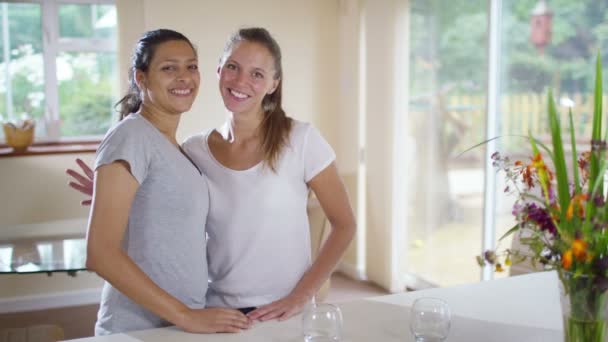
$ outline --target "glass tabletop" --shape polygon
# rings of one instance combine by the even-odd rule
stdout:
[[[83,234],[68,235],[43,237],[32,237],[8,240],[0,240],[0,274],[13,274],[46,273],[50,275],[54,272],[65,272],[73,276],[79,271],[86,270],[85,264],[86,258],[86,242]]]

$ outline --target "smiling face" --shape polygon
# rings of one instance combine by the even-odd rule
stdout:
[[[245,114],[249,113],[262,116],[262,101],[267,94],[271,94],[276,88],[279,83],[279,79],[275,79],[276,71],[274,65],[274,59],[270,52],[262,45],[258,43],[242,40],[234,45],[231,51],[224,57],[224,61],[218,70],[219,74],[219,83],[220,91],[225,107],[231,112],[237,114]]]
[[[187,41],[173,40],[157,45],[154,54],[147,71],[136,70],[136,77],[137,83],[143,94],[143,103],[151,109],[168,114],[182,114],[190,109],[197,95],[200,82],[200,78],[196,53]]]

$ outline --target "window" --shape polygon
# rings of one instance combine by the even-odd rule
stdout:
[[[484,178],[491,179],[486,172],[486,148],[522,160],[530,156],[527,132],[547,143],[549,138],[545,112],[547,88],[552,87],[566,138],[568,133],[567,107],[573,107],[574,123],[578,137],[589,137],[592,124],[594,68],[596,53],[601,52],[604,68],[608,65],[608,2],[592,0],[514,0],[510,1],[490,0],[411,0],[410,5],[410,45],[409,116],[413,151],[406,156],[414,166],[407,235],[413,244],[404,252],[404,273],[435,285],[448,286],[478,281],[481,272],[474,259],[480,252],[484,235],[499,237],[515,224],[511,210],[515,197],[505,194],[504,174],[489,170],[496,178],[484,185]],[[552,21],[549,30],[539,31],[535,19],[540,13],[551,14]],[[480,146],[462,155],[469,147],[494,136],[500,136],[493,144]],[[486,136],[486,126],[496,122],[496,135]],[[501,246],[508,248],[511,244],[512,235],[501,241]],[[492,58],[488,53],[491,47],[496,47],[498,58]],[[497,98],[490,98],[490,88],[497,89]],[[490,275],[500,277],[507,276],[506,272]],[[483,220],[493,216],[494,224]],[[496,9],[497,15],[493,17],[491,9]]]
[[[117,101],[116,40],[116,9],[113,0],[31,0],[0,2],[0,114],[4,120],[18,120],[26,115],[36,120],[36,141],[59,141],[82,140],[103,135],[110,126],[113,115],[113,104]],[[5,140],[0,131],[0,142]]]
[[[411,130],[409,134],[412,148],[408,150],[408,160],[414,165],[410,187],[411,191],[408,215],[408,238],[413,242],[403,255],[405,279],[413,275],[419,282],[443,286],[449,286],[478,281],[480,270],[474,260],[480,249],[482,238],[481,231],[483,208],[484,148],[481,147],[461,156],[462,151],[485,139],[485,101],[487,53],[487,0],[411,0],[410,5],[410,74],[409,87],[410,95],[408,119]]]

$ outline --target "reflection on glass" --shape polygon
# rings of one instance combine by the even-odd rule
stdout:
[[[64,267],[67,269],[80,268],[84,267],[83,263],[86,257],[86,243],[84,239],[71,239],[63,241],[63,255]]]
[[[85,269],[86,249],[86,240],[83,238],[63,238],[59,236],[51,238],[43,238],[39,240],[30,238],[24,239],[11,240],[10,244],[0,243],[0,273],[17,273],[59,271],[76,271]]]
[[[52,267],[53,265],[53,247],[52,243],[44,242],[46,243],[37,243],[36,247],[40,256],[40,263],[42,267]]]
[[[5,272],[10,272],[11,270],[12,257],[13,251],[13,247],[11,246],[4,246],[0,247],[0,271]]]
[[[454,0],[449,2],[437,0],[415,0],[411,2],[410,51],[410,88],[409,119],[411,147],[408,156],[411,172],[409,182],[411,191],[408,206],[408,238],[410,243],[404,256],[405,271],[436,285],[445,286],[479,281],[480,271],[474,260],[480,250],[482,233],[483,183],[483,164],[484,148],[479,148],[459,157],[459,153],[485,139],[485,116],[487,9],[487,1]]]
[[[59,8],[60,37],[79,38],[110,38],[115,36],[116,28],[116,10],[114,5],[80,4],[62,4]]]
[[[37,244],[33,241],[29,240],[25,240],[25,241],[14,243],[13,248],[12,263],[12,267],[20,271],[20,267],[26,265],[31,264],[40,265],[41,261],[41,258],[37,248]],[[30,267],[31,266],[26,266],[26,269]]]
[[[41,270],[41,266],[31,262],[29,262],[27,263],[16,267],[14,268],[18,271],[16,272],[24,272],[22,273],[31,272],[37,272]]]
[[[60,111],[62,122],[61,130],[63,136],[101,135],[107,131],[111,123],[111,118],[114,112],[113,105],[116,101],[115,79],[116,75],[116,57],[114,53],[61,53],[57,58],[57,75],[59,83]]]

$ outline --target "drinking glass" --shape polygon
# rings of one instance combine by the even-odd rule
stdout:
[[[312,303],[306,307],[303,313],[302,324],[304,339],[307,342],[329,342],[340,341],[342,332],[342,314],[340,308],[334,305],[325,303]]]
[[[447,337],[450,329],[451,321],[451,315],[449,307],[445,301],[435,298],[424,297],[415,300],[411,310],[411,314],[410,327],[411,331],[414,335],[416,342],[437,342],[444,341]]]

